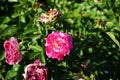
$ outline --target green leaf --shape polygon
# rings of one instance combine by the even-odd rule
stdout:
[[[30,49],[31,49],[35,52],[37,53],[34,53],[32,58],[37,57],[35,56],[39,56],[39,58],[44,65],[46,64],[44,55],[43,50],[44,49],[40,46],[38,45],[32,46],[34,45],[28,45]]]
[[[17,72],[13,70],[9,70],[6,75],[5,79],[8,80],[6,79],[10,79],[16,76],[17,74]]]
[[[17,13],[13,13],[11,17],[14,18],[18,17],[20,15]]]
[[[7,0],[10,2],[18,2],[18,0]]]
[[[88,48],[89,53],[92,53],[93,51],[93,49],[92,48]]]
[[[24,23],[26,22],[25,17],[24,16],[20,16],[20,21]]]
[[[120,43],[119,42],[112,33],[113,32],[106,32],[107,35],[114,41],[116,45],[120,48]]]
[[[106,26],[111,27],[114,25],[113,22],[108,22],[107,21]]]
[[[29,45],[29,48],[33,50],[35,51],[33,52],[38,52],[41,51],[39,52],[43,51],[42,47],[38,45],[32,46],[34,45]]]
[[[0,79],[5,80],[1,73],[0,74]]]
[[[4,59],[4,53],[1,53],[0,56],[0,61]]]
[[[5,29],[2,35],[2,36],[11,35],[15,34],[17,30],[17,28],[14,24],[13,26],[10,26]]]
[[[46,65],[44,53],[42,51],[40,54],[40,59],[43,64]]]
[[[2,79],[2,76],[0,72],[0,79]]]
[[[31,22],[24,28],[24,34],[35,33],[33,32],[38,32],[38,27],[32,25],[34,24]]]
[[[13,64],[13,69],[14,71],[18,71],[18,70],[20,66],[19,64],[15,64],[14,66]]]
[[[9,17],[5,17],[2,23],[8,23],[11,19]]]
[[[1,24],[0,27],[0,29],[4,30],[4,29],[8,27],[8,25],[6,24]]]
[[[44,65],[46,64],[45,60],[44,51],[43,53],[43,48],[40,46],[36,44],[37,45],[28,45],[30,49],[31,49],[35,52],[37,53],[33,55],[35,56],[39,54],[39,58]]]

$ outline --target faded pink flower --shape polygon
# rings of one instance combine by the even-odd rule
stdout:
[[[87,68],[89,61],[87,60],[86,59],[82,65],[81,63],[81,67],[86,68]]]
[[[79,80],[85,80],[83,78],[79,78]]]
[[[42,13],[40,17],[40,21],[46,23],[50,22],[50,21],[53,19],[44,13]]]
[[[13,37],[11,37],[10,40],[5,41],[3,46],[4,46],[5,51],[5,55],[6,61],[9,65],[18,64],[22,59],[22,55],[20,51],[18,50],[19,48],[18,41]]]
[[[46,39],[45,47],[46,51],[46,55],[50,58],[57,59],[60,61],[64,59],[64,57],[70,53],[70,48],[71,50],[73,48],[72,43],[72,37],[69,35],[65,33],[61,32],[57,32],[53,31],[51,34],[50,33]]]
[[[60,13],[60,12],[55,9],[52,9],[52,8],[46,13],[42,13],[40,17],[40,21],[43,22],[47,23],[54,20],[55,18],[59,18],[61,14]]]
[[[47,80],[47,76],[48,72],[47,74],[47,68],[38,60],[37,60],[32,64],[27,65],[27,67],[25,69],[25,74],[24,72],[23,76],[25,79],[26,80]]]

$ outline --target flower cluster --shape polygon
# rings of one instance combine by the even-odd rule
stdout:
[[[20,51],[18,50],[19,48],[18,41],[13,37],[11,37],[10,40],[5,41],[4,43],[5,55],[6,61],[9,65],[18,64],[22,59],[22,55]]]
[[[50,33],[46,39],[45,47],[46,51],[46,55],[50,58],[57,59],[60,61],[64,59],[64,57],[70,53],[70,49],[72,49],[73,48],[72,43],[72,37],[69,35],[65,33],[61,32],[57,32],[53,31],[51,34]],[[9,65],[13,65],[19,63],[22,59],[22,55],[20,51],[17,49],[19,49],[19,45],[17,40],[13,37],[11,37],[10,40],[6,40],[4,43],[5,55],[6,61]],[[26,80],[47,80],[47,68],[38,60],[37,60],[32,64],[27,65],[27,67],[25,69],[25,73],[23,75],[25,79]]]
[[[46,51],[46,54],[49,58],[58,59],[59,61],[64,59],[64,57],[70,53],[70,49],[72,49],[73,48],[72,43],[72,37],[69,35],[65,33],[61,32],[57,32],[53,31],[51,34],[50,33],[46,39],[45,47]]]
[[[46,54],[49,58],[56,59],[59,61],[65,60],[64,59],[64,57],[69,54],[71,49],[73,48],[72,41],[72,36],[66,33],[62,32],[53,31],[52,33],[47,36],[45,46]],[[25,79],[26,80],[47,80],[48,72],[47,66],[46,68],[39,60],[35,60],[34,63],[30,64],[27,65],[25,69],[25,74],[24,72],[23,76]],[[20,51],[19,50],[19,45],[17,39],[14,38],[16,37],[11,37],[10,40],[6,40],[4,43],[5,55],[6,62],[10,65],[18,64],[22,59],[22,55]],[[45,22],[46,23],[51,21],[55,19],[60,17],[61,16],[59,12],[55,9],[51,9],[46,13],[42,13],[40,17],[41,22]]]
[[[57,59],[60,61],[64,59],[64,57],[70,53],[70,49],[74,48],[73,47],[72,42],[72,36],[69,35],[65,33],[61,32],[57,32],[53,31],[51,34],[50,33],[46,39],[45,47],[46,51],[46,55],[50,58]],[[6,62],[10,65],[18,64],[22,59],[22,55],[20,51],[19,50],[19,45],[17,39],[16,39],[13,37],[11,37],[10,40],[6,40],[4,43],[5,54]],[[37,60],[32,64],[27,65],[27,67],[25,69],[25,73],[23,75],[25,79],[26,80],[47,80],[47,73],[48,75],[47,68],[38,60]]]
[[[47,23],[52,21],[56,18],[59,18],[60,16],[60,12],[55,9],[52,9],[52,8],[46,13],[42,13],[40,17],[40,21],[43,22]]]
[[[25,73],[23,75],[25,79],[26,80],[47,80],[47,76],[48,72],[47,74],[47,68],[38,60],[37,60],[32,64],[27,65],[27,67],[25,69]]]

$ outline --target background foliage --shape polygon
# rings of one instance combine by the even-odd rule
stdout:
[[[39,1],[33,0],[0,0],[0,79],[5,80],[24,80],[22,75],[24,72],[24,68],[29,64],[34,62],[34,60],[38,59],[42,61],[48,68],[48,80],[78,80],[80,77],[86,80],[119,80],[120,70],[120,15],[120,1],[118,0],[37,0]],[[57,31],[65,32],[72,35],[73,37],[73,43],[74,47],[71,51],[70,55],[66,56],[64,60],[60,62],[56,60],[50,59],[46,56],[45,51],[44,45],[45,43],[45,39],[50,32],[54,31],[52,30]],[[9,39],[11,36],[14,36],[19,40],[20,50],[23,54],[23,58],[20,64],[14,65],[13,66],[9,65],[5,62],[3,45],[4,41]],[[40,22],[40,14],[45,12],[49,10],[51,8],[55,8],[62,13],[61,14],[61,19],[46,24]]]

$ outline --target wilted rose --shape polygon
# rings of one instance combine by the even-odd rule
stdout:
[[[48,14],[42,13],[40,17],[40,21],[46,23],[51,21],[53,19],[47,15]]]
[[[55,9],[52,9],[52,8],[46,13],[42,13],[40,17],[40,21],[43,22],[47,23],[54,20],[56,18],[60,18],[61,15],[60,12]]]
[[[32,64],[27,65],[27,67],[25,69],[25,74],[24,72],[23,76],[25,79],[26,80],[47,80],[47,76],[48,72],[47,74],[47,68],[38,60],[37,60]]]
[[[22,59],[22,55],[20,51],[18,50],[19,48],[18,41],[13,37],[11,37],[10,40],[7,40],[5,41],[3,46],[4,46],[5,51],[5,55],[6,61],[9,65],[18,64]]]
[[[54,32],[54,30],[51,34],[50,33],[46,39],[45,47],[46,51],[46,55],[50,58],[57,59],[60,61],[64,59],[64,57],[70,53],[70,49],[74,48],[73,47],[72,42],[72,37],[69,35],[65,33],[61,32]]]

